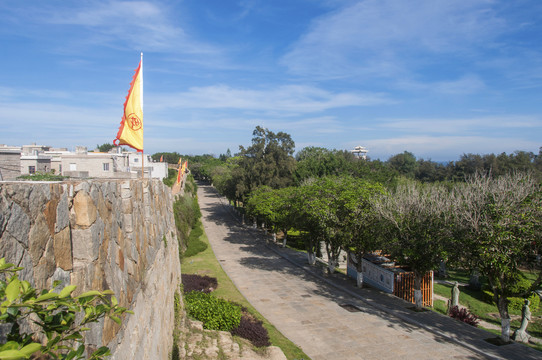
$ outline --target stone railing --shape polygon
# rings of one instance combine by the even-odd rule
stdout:
[[[173,314],[173,304],[174,294],[180,282],[180,268],[170,189],[158,180],[89,180],[83,181],[49,182],[0,182],[0,257],[25,268],[20,273],[21,278],[30,282],[37,288],[50,288],[55,280],[63,281],[63,286],[70,284],[77,285],[76,294],[89,290],[113,290],[121,305],[132,310],[135,314],[124,316],[121,327],[108,319],[92,326],[85,339],[89,350],[104,345],[111,347],[114,359],[166,359],[172,346]]]

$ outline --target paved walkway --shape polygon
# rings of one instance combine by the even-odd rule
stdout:
[[[225,271],[248,301],[280,331],[314,360],[353,359],[541,359],[541,353],[520,344],[514,344],[498,347],[483,340],[495,336],[485,331],[459,322],[431,311],[417,313],[409,310],[410,304],[393,296],[371,289],[357,289],[350,280],[338,274],[328,275],[319,266],[307,266],[305,256],[301,253],[267,244],[262,232],[240,224],[225,200],[217,195],[213,188],[206,186],[199,186],[198,193],[204,227],[215,254]]]

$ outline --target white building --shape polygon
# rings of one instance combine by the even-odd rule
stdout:
[[[21,175],[21,147],[13,146],[8,146],[0,143],[0,181],[9,180],[14,180]]]
[[[37,172],[44,173],[50,172],[56,174],[78,178],[136,178],[141,177],[141,153],[133,152],[121,152],[119,148],[115,148],[110,152],[106,153],[96,152],[88,152],[86,147],[78,146],[73,153],[64,148],[56,149],[39,145],[33,144],[20,147],[10,147],[0,144],[0,180],[14,180],[18,176],[32,174]],[[167,163],[154,162],[150,155],[144,155],[144,177],[149,178],[157,178],[162,179],[168,176]]]

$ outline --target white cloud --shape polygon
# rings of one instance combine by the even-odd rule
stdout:
[[[187,35],[171,14],[172,9],[170,4],[147,1],[96,1],[81,3],[80,6],[60,8],[52,7],[38,11],[34,15],[34,21],[56,25],[75,26],[82,30],[86,31],[87,36],[78,36],[78,42],[92,45],[130,47],[137,50],[154,51],[165,51],[173,53],[208,54],[216,54],[218,49],[208,44],[199,42]]]
[[[491,43],[504,29],[504,22],[495,16],[491,8],[491,2],[486,0],[459,1],[437,0],[364,0],[330,13],[315,20],[309,30],[295,43],[290,52],[283,57],[282,62],[292,73],[325,77],[340,77],[356,75],[366,75],[384,77],[402,75],[406,70],[406,63],[411,60],[422,64],[426,55],[469,53],[476,52],[478,45]]]
[[[188,92],[171,95],[153,95],[152,106],[157,109],[175,108],[228,109],[255,110],[275,112],[307,113],[324,111],[328,109],[355,106],[369,106],[383,104],[391,102],[382,94],[361,93],[347,92],[335,93],[316,87],[297,85],[287,85],[268,90],[240,89],[222,85],[190,88]]]

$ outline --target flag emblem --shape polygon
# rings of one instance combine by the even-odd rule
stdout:
[[[136,114],[132,113],[127,117],[129,126],[133,131],[137,131],[141,129],[142,127],[142,123],[138,116]]]

